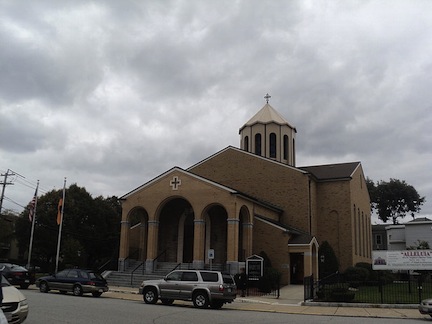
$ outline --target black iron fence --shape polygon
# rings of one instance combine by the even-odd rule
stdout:
[[[255,280],[248,280],[245,296],[267,296],[276,298],[280,298],[280,284],[279,280],[271,282],[262,278]],[[243,292],[238,288],[238,294],[240,295]],[[238,287],[240,286],[237,284]]]
[[[337,302],[369,303],[376,304],[418,304],[423,299],[428,298],[432,298],[432,280],[430,274],[422,274],[407,276],[404,278],[395,278],[378,275],[377,280],[367,281],[357,281],[349,280],[341,274],[336,274],[315,282],[309,278],[304,280],[305,288],[305,300]]]

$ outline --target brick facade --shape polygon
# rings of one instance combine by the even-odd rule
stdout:
[[[146,261],[146,271],[151,271],[156,262],[186,262],[199,269],[209,263],[207,251],[212,248],[215,253],[214,262],[226,265],[231,274],[237,272],[249,256],[265,252],[276,269],[282,274],[282,284],[301,281],[304,276],[313,275],[318,278],[318,244],[328,240],[339,260],[341,271],[358,262],[371,262],[371,230],[369,197],[361,164],[357,162],[299,168],[295,166],[295,128],[291,126],[268,104],[240,130],[241,145],[249,144],[242,149],[227,147],[186,170],[173,168],[122,197],[122,218],[119,268],[123,267],[133,250],[138,250],[140,259]],[[263,132],[260,152],[263,156],[249,152],[256,150],[255,134]],[[139,211],[141,226],[130,228],[130,222]],[[273,124],[269,119],[276,115],[276,120]],[[290,138],[286,146],[283,138]]]

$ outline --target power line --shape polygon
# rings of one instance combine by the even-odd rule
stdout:
[[[18,203],[10,198],[6,196],[4,196],[4,200],[6,200],[14,204],[23,208],[25,208],[28,206],[24,206]]]
[[[2,192],[0,198],[0,215],[1,213],[3,202],[5,189],[7,185],[13,185],[13,182],[9,181],[8,183],[8,177],[11,176],[18,175],[22,177],[22,176],[9,169],[3,174],[0,175],[4,177],[4,178],[3,182],[0,182],[0,183],[2,186]]]

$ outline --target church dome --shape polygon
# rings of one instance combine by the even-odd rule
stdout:
[[[240,148],[246,151],[278,161],[290,165],[295,166],[295,140],[296,128],[290,125],[287,120],[268,103],[269,96],[268,93],[265,97],[267,102],[252,118],[239,129],[240,139]]]
[[[258,123],[262,124],[266,124],[275,123],[279,125],[286,125],[293,129],[296,131],[295,127],[291,126],[287,120],[269,104],[267,102],[253,117],[240,128],[239,132],[241,132],[243,128],[247,127],[248,126],[253,126],[253,125]]]

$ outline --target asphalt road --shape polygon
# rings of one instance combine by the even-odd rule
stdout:
[[[112,298],[107,294],[97,298],[91,296],[75,297],[70,294],[64,295],[55,292],[41,293],[36,290],[21,290],[28,300],[30,311],[25,324],[39,323],[43,324],[56,323],[72,323],[76,324],[85,323],[100,324],[139,323],[166,324],[193,323],[217,324],[230,323],[246,323],[250,324],[259,323],[299,323],[303,324],[314,323],[331,323],[340,324],[345,323],[364,324],[365,318],[330,316],[300,315],[265,312],[243,311],[229,309],[214,310],[210,309],[201,310],[184,303],[170,306],[158,305],[145,305],[142,300],[127,300]],[[382,319],[374,318],[367,321],[382,324],[399,324],[424,322],[424,320],[416,320]]]

